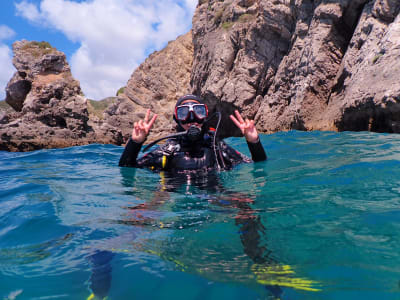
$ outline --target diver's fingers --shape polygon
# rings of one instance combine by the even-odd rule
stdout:
[[[250,120],[246,118],[245,123],[245,127],[246,129],[250,129],[254,128],[254,121],[252,120]]]
[[[230,115],[230,118],[239,129],[241,129],[242,126],[238,120],[232,115]]]
[[[244,123],[244,121],[238,110],[235,110],[235,114],[237,118],[240,123]]]
[[[249,129],[252,127],[252,124],[250,120],[246,118],[245,121],[245,126],[248,130]]]
[[[146,131],[146,127],[144,121],[142,120],[140,120],[138,124],[139,125],[139,129],[143,131]]]
[[[148,109],[145,116],[145,120],[144,118],[145,123],[149,123],[148,122],[150,115],[150,109]]]
[[[135,122],[134,127],[137,132],[138,130],[139,132],[140,128],[139,122]]]
[[[153,125],[158,116],[157,114],[153,114],[155,115],[153,116],[148,124],[148,127],[149,129],[152,128]]]
[[[136,135],[139,135],[140,131],[139,125],[138,122],[135,122],[134,125],[133,133]]]

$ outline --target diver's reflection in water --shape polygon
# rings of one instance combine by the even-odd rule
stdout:
[[[260,244],[265,234],[265,228],[258,213],[251,207],[254,202],[254,196],[244,194],[227,190],[221,183],[220,175],[217,171],[201,172],[197,171],[194,173],[187,173],[183,174],[160,172],[160,185],[154,192],[150,200],[138,205],[126,207],[131,213],[129,220],[120,220],[121,223],[138,226],[153,225],[158,221],[152,219],[151,213],[166,202],[173,199],[170,197],[172,193],[189,193],[197,188],[200,193],[205,192],[208,203],[220,207],[236,210],[235,223],[239,228],[240,239],[243,246],[244,253],[252,260],[254,264],[267,266],[270,265],[277,265],[267,249]],[[112,255],[106,251],[101,251],[94,254],[96,259],[92,259],[93,269],[91,288],[94,295],[105,296],[111,284],[111,268],[110,263]],[[132,188],[137,185],[137,192],[132,192],[132,196],[140,192],[140,183],[135,180],[136,169],[121,168],[122,182],[124,186]],[[280,298],[282,293],[281,288],[277,285],[264,284],[269,292],[276,298]],[[100,291],[96,291],[96,287],[101,287]],[[264,174],[257,174],[257,176],[267,176]],[[108,273],[106,274],[96,274],[100,272]],[[97,262],[105,265],[96,265]],[[93,280],[101,281],[95,283]],[[102,255],[106,259],[101,259]],[[107,288],[106,292],[103,290]]]

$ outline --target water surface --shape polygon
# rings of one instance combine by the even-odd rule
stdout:
[[[113,299],[263,299],[280,297],[284,299],[400,299],[400,135],[368,133],[293,132],[262,135],[261,139],[269,157],[269,161],[242,165],[228,172],[203,174],[194,178],[176,177],[140,169],[120,168],[116,165],[124,148],[110,145],[94,145],[20,153],[0,152],[0,298],[5,299],[86,299],[99,285]],[[249,154],[243,138],[229,138],[227,143],[244,153]]]

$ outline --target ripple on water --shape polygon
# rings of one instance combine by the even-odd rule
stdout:
[[[17,298],[64,297],[69,299],[87,297],[94,252],[103,251],[113,253],[110,298],[154,298],[154,290],[158,290],[160,299],[165,298],[162,290],[174,294],[178,290],[166,288],[162,282],[179,282],[180,288],[196,286],[195,291],[186,291],[187,299],[210,298],[214,295],[240,295],[245,299],[266,298],[265,282],[279,281],[284,288],[284,298],[294,299],[367,298],[371,293],[378,298],[395,299],[399,277],[400,217],[398,208],[400,203],[400,141],[397,135],[366,133],[300,132],[293,131],[260,136],[269,156],[268,162],[241,165],[230,171],[189,179],[185,177],[171,178],[145,170],[116,167],[123,148],[110,145],[96,145],[18,153],[0,152],[0,290],[5,290],[4,297],[23,288]],[[292,282],[318,282],[323,291],[316,293],[306,291]],[[240,138],[229,138],[227,143],[249,156],[247,145]]]

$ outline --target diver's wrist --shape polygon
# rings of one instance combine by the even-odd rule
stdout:
[[[148,136],[143,137],[145,138],[139,137],[140,138],[131,136],[130,139],[136,143],[141,144],[142,144],[146,141],[147,137]]]
[[[254,139],[255,138],[251,139],[246,138],[246,141],[250,143],[255,144],[259,142],[260,140],[259,136],[258,136]]]
[[[147,139],[142,140],[144,141],[137,140],[131,137],[130,136],[129,140],[134,143],[140,145],[142,145],[145,141]]]

